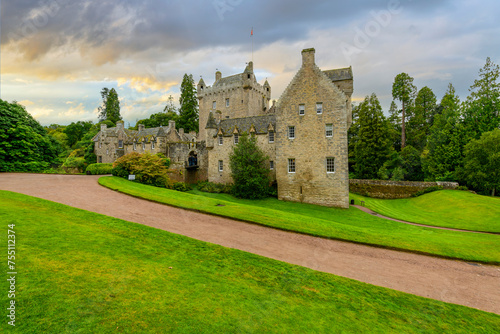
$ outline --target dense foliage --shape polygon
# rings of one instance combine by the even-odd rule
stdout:
[[[112,173],[115,176],[126,178],[130,175],[135,175],[135,180],[142,183],[159,187],[167,187],[169,179],[167,174],[170,163],[170,160],[158,155],[154,155],[147,152],[142,154],[136,152],[132,152],[117,159],[113,164]]]
[[[120,104],[117,92],[114,88],[109,89],[104,87],[101,92],[101,96],[103,101],[101,106],[98,108],[99,112],[99,120],[102,121],[108,120],[116,124],[116,122],[122,119],[120,112]]]
[[[241,198],[256,199],[268,197],[270,188],[269,169],[266,164],[269,159],[258,146],[255,136],[250,136],[244,134],[240,137],[238,145],[234,146],[233,151],[230,156],[230,167],[234,184],[233,189],[233,193],[236,197]]]
[[[178,128],[183,128],[185,132],[195,131],[198,132],[199,128],[199,122],[198,105],[197,92],[192,75],[185,74],[182,81],[180,89],[181,93],[180,100],[179,99],[180,107],[178,123]]]
[[[32,172],[40,172],[50,167],[50,165],[58,162],[57,156],[59,152],[58,149],[57,141],[50,137],[45,129],[28,113],[24,107],[15,102],[11,103],[0,100],[0,171],[7,172],[17,171]]]
[[[86,170],[86,174],[89,175],[101,175],[112,174],[113,163],[95,163],[87,166]]]

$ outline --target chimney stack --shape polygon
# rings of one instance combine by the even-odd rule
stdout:
[[[313,48],[309,48],[311,49],[304,49],[302,52],[302,65],[303,67],[308,66],[314,66],[315,62],[315,49]]]
[[[138,126],[138,130],[141,131],[143,131],[145,128],[144,124],[139,124]]]
[[[220,71],[216,71],[215,75],[216,77],[216,82],[220,80],[222,75]]]

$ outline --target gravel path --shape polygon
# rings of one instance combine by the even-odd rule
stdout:
[[[86,176],[0,173],[0,189],[13,191],[50,200],[83,209],[173,232],[197,239],[261,255],[267,257],[354,279],[368,283],[443,301],[467,306],[495,313],[500,314],[500,267],[449,260],[325,239],[293,233],[175,208],[135,198],[115,192],[98,185],[98,176]]]

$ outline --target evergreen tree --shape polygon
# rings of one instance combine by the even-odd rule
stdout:
[[[113,87],[110,91],[108,88],[103,88],[101,92],[101,96],[103,100],[103,105],[98,108],[99,112],[99,121],[103,121],[108,120],[116,124],[116,122],[122,119],[120,112],[120,104],[117,92]]]
[[[392,94],[393,98],[398,100],[402,102],[401,133],[401,149],[406,145],[406,117],[405,113],[408,106],[410,106],[415,96],[416,88],[413,84],[414,79],[407,74],[403,72],[396,76],[392,88]]]
[[[464,105],[463,122],[468,134],[471,138],[478,139],[484,132],[491,131],[500,127],[500,82],[497,81],[500,74],[499,66],[494,64],[488,57],[484,66],[479,72],[479,79],[475,80],[473,85],[469,89],[470,93]]]
[[[266,163],[269,159],[258,146],[256,137],[243,134],[239,139],[238,144],[234,146],[232,154],[230,156],[230,166],[234,184],[233,189],[233,194],[237,197],[241,198],[256,199],[267,197],[270,189],[269,168]]]
[[[355,145],[356,145],[359,133],[359,125],[358,110],[358,106],[352,106],[352,123],[348,130],[348,159],[349,173],[354,173],[355,159]]]
[[[432,180],[441,179],[456,179],[453,175],[457,168],[461,165],[463,156],[463,148],[466,142],[463,127],[459,120],[460,108],[460,101],[451,82],[446,92],[441,101],[440,105],[441,113],[435,115],[434,122],[429,131],[426,148],[423,157],[423,166],[426,179]]]
[[[464,151],[465,155],[464,160],[464,167],[462,173],[468,184],[478,190],[491,191],[491,196],[495,196],[496,190],[500,188],[500,129],[495,129],[492,131],[483,133],[479,140],[473,140],[466,145]]]
[[[411,109],[411,115],[409,115],[407,131],[408,135],[407,143],[415,148],[420,152],[422,152],[426,144],[427,137],[436,111],[436,96],[429,87],[426,86],[419,90],[413,106]]]
[[[197,92],[192,75],[185,74],[182,81],[180,91],[181,89],[180,104],[180,108],[178,124],[178,128],[183,128],[185,132],[195,131],[198,132],[199,128],[199,120],[198,107]]]
[[[392,145],[390,137],[390,126],[383,114],[377,95],[373,94],[369,97],[367,96],[357,109],[359,120],[359,133],[355,148],[355,170],[357,178],[366,179],[372,179],[377,178],[377,173],[389,156],[392,149]]]
[[[393,143],[393,146],[394,150],[399,151],[401,150],[401,118],[399,115],[401,111],[398,109],[396,103],[392,100],[389,110],[389,115],[388,120],[391,125],[390,129],[391,131],[391,139]]]

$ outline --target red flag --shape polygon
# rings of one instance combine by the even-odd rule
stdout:
[[[253,36],[253,27],[251,31],[251,36]]]

